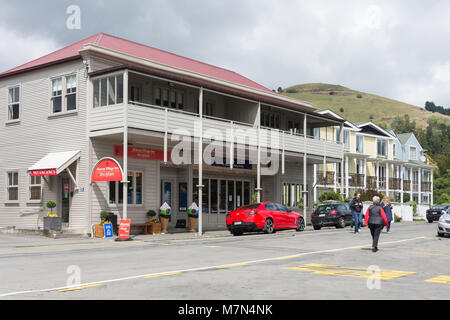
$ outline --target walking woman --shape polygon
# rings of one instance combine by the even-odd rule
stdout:
[[[372,237],[373,241],[372,246],[372,251],[377,253],[378,249],[378,242],[380,234],[384,226],[388,226],[388,221],[386,215],[384,211],[380,205],[380,198],[377,196],[373,196],[373,203],[367,210],[365,216],[365,222],[368,226],[371,232]]]
[[[386,233],[390,233],[391,223],[393,220],[393,215],[392,211],[393,207],[391,203],[390,204],[390,199],[387,195],[386,197],[384,197],[382,202],[381,205],[386,215],[386,217],[388,221],[388,225],[386,228]]]

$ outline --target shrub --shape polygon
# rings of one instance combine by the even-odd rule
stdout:
[[[54,209],[57,205],[56,201],[50,200],[48,202],[47,200],[46,207],[49,208],[51,211],[52,216],[53,214],[53,207]]]
[[[101,221],[105,222],[107,221],[109,216],[109,212],[105,210],[102,210],[100,213],[100,215]]]
[[[360,94],[358,94],[357,97],[359,99],[361,99],[363,96]]]
[[[380,197],[380,201],[383,199],[384,195],[383,193],[377,191],[372,189],[369,189],[363,192],[362,192],[360,197],[361,201],[372,201],[374,196],[376,196]]]
[[[329,200],[342,201],[342,197],[339,192],[329,191],[330,192],[326,192],[319,196],[319,202],[323,202]]]
[[[150,218],[154,217],[158,214],[153,210],[148,210],[147,212],[147,216]]]
[[[342,113],[344,112],[344,108],[341,107],[340,110],[341,114]]]
[[[335,92],[331,91],[330,90],[329,95],[334,95],[334,93]]]
[[[409,193],[405,193],[403,197],[403,203],[408,203],[410,200],[410,195]]]
[[[402,218],[395,214],[394,215],[394,221],[397,222],[401,222],[402,220]]]
[[[413,215],[416,216],[417,214],[417,203],[415,201],[411,201],[408,203],[412,204],[413,210]]]
[[[287,92],[285,93],[291,93],[289,94],[298,93],[298,90],[294,89],[289,89],[285,91]]]

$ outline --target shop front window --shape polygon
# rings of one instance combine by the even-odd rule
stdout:
[[[127,198],[128,204],[133,205],[143,205],[143,172],[137,171],[129,171],[128,175]],[[109,204],[112,205],[119,204],[123,204],[123,182],[110,181],[109,184],[109,189],[108,193],[109,197]]]

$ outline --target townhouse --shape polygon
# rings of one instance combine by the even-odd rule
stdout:
[[[433,204],[433,167],[424,155],[424,151],[413,133],[408,133],[396,135],[392,130],[386,130],[371,122],[352,123],[345,121],[342,132],[340,127],[320,128],[315,129],[315,138],[326,136],[330,139],[339,138],[343,131],[344,157],[342,163],[314,165],[314,200],[316,201],[321,193],[330,190],[339,191],[347,198],[351,198],[356,191],[375,190],[391,197],[394,201],[403,203],[411,200],[421,204]],[[345,120],[331,110],[321,110],[317,113],[332,115],[338,119]]]
[[[99,33],[40,58],[0,74],[0,105],[4,107],[0,120],[0,227],[42,228],[42,218],[48,210],[44,206],[49,199],[57,202],[56,213],[62,217],[64,229],[79,232],[90,232],[92,224],[97,223],[101,209],[113,212],[121,218],[130,218],[134,224],[147,221],[146,211],[156,210],[166,201],[172,208],[170,226],[175,227],[177,221],[187,219],[187,207],[194,201],[200,206],[202,226],[206,228],[225,228],[225,214],[237,207],[257,201],[277,201],[296,209],[301,202],[305,214],[311,206],[313,193],[313,167],[324,162],[341,164],[344,156],[343,140],[334,136],[316,140],[313,135],[317,128],[336,127],[344,129],[344,121],[328,114],[320,114],[311,104],[281,96],[237,73],[110,35]],[[126,178],[121,181],[93,182],[91,178],[94,166],[106,156],[119,162]]]

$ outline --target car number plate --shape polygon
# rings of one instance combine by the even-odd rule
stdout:
[[[319,214],[319,217],[324,217],[326,215],[324,214]]]
[[[234,225],[238,225],[242,224],[242,221],[237,221],[239,222],[234,222]]]

